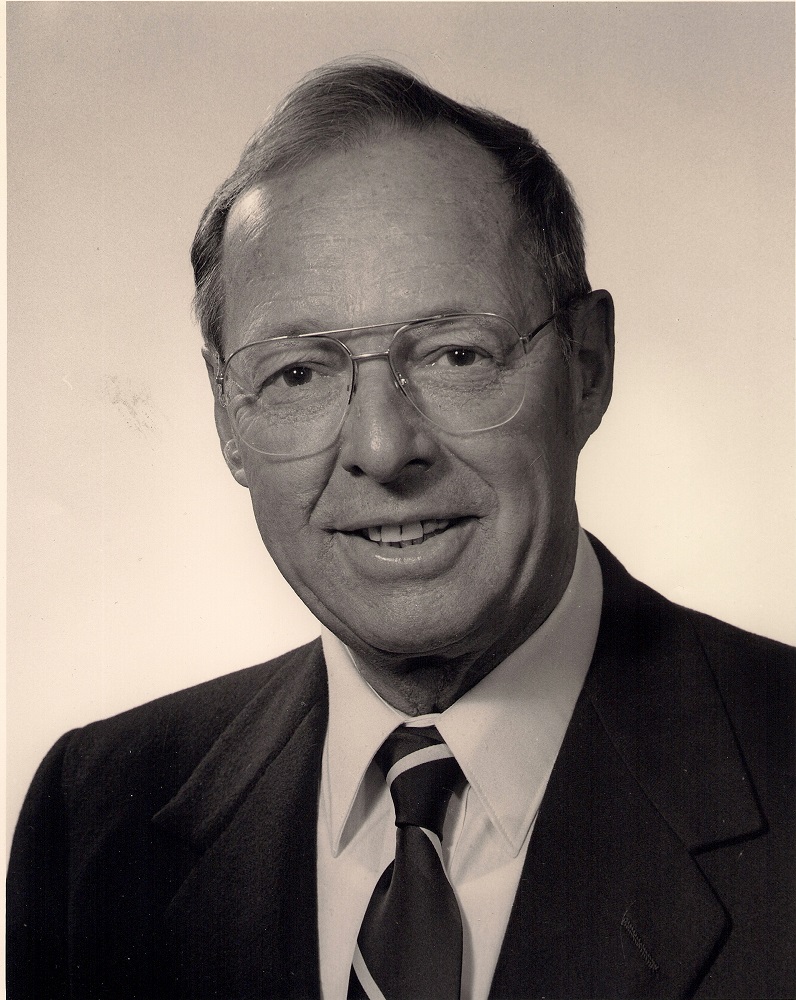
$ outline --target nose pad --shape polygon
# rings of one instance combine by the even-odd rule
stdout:
[[[353,402],[357,389],[359,376],[360,366],[362,362],[384,359],[387,363],[393,385],[400,393],[408,399],[405,387],[408,381],[400,373],[395,370],[391,361],[389,352],[378,352],[378,353],[354,356],[352,359],[353,365],[351,390],[349,396],[349,402]]]
[[[381,352],[372,354],[360,355],[352,357],[353,365],[352,380],[349,398],[349,412],[357,405],[357,393],[360,381],[360,369],[363,362],[382,361],[386,362],[386,369],[381,366],[373,366],[382,371],[389,372],[389,381],[403,401],[409,405],[410,410],[417,411],[406,390],[407,381],[402,374],[394,369],[390,359],[389,352]]]

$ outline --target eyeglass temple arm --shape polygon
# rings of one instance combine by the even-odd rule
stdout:
[[[557,310],[548,317],[527,334],[520,335],[520,339],[527,344],[539,333],[552,322],[560,317],[564,313],[568,306],[565,306],[558,310]]]

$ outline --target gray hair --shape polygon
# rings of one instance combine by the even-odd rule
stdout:
[[[196,288],[194,306],[206,344],[222,356],[222,325],[224,294],[221,266],[224,230],[229,211],[241,195],[269,177],[298,169],[324,153],[349,148],[366,142],[386,130],[425,131],[446,126],[456,130],[492,154],[502,171],[515,208],[521,247],[538,270],[554,310],[559,311],[591,290],[585,268],[585,252],[581,215],[566,177],[529,131],[489,111],[463,105],[431,88],[397,64],[380,60],[335,63],[321,68],[300,82],[282,101],[269,121],[248,141],[237,167],[216,191],[203,214],[193,242],[191,256]],[[558,328],[566,347],[570,333],[566,316]]]

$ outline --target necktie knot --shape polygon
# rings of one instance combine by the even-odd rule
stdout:
[[[414,728],[401,726],[390,735],[376,755],[376,760],[385,776],[395,806],[396,826],[417,826],[431,830],[441,839],[445,815],[451,795],[462,777],[461,769],[435,727]]]

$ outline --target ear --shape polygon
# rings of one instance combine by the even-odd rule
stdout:
[[[236,481],[244,487],[248,487],[248,482],[243,466],[242,458],[238,441],[233,429],[229,414],[225,406],[220,402],[216,376],[217,360],[208,348],[204,346],[202,353],[207,369],[214,398],[214,410],[215,422],[225,462]]]
[[[572,329],[573,339],[570,363],[572,378],[571,382],[575,412],[575,425],[578,447],[582,447],[599,425],[611,399],[613,380],[614,348],[614,308],[611,296],[605,289],[592,292],[572,309]]]

